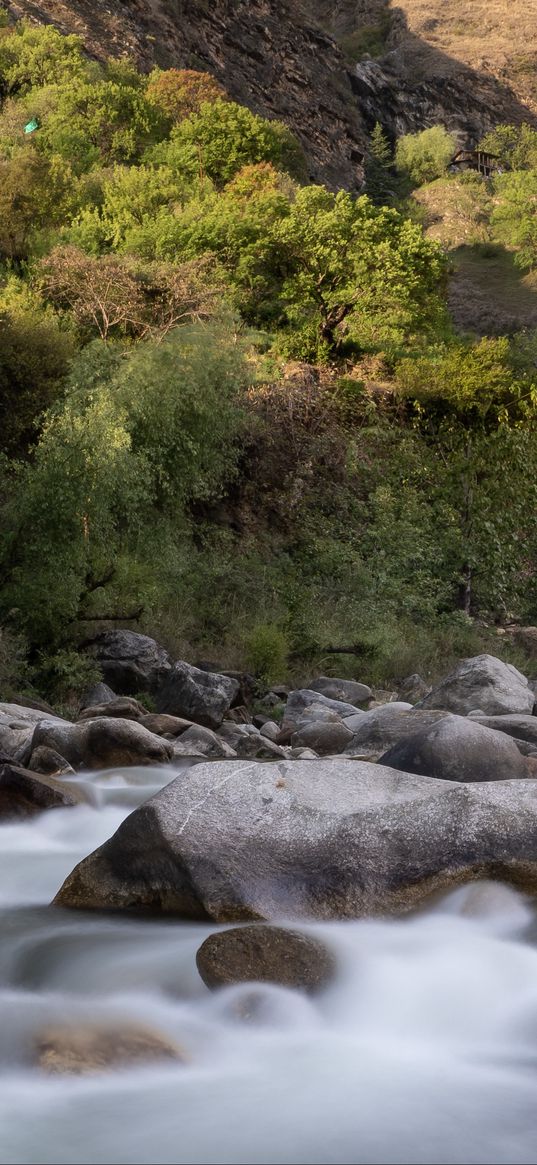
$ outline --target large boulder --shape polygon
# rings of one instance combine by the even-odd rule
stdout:
[[[303,747],[310,748],[321,755],[335,755],[341,753],[353,738],[353,732],[340,720],[336,718],[335,722],[318,721],[306,724],[299,728],[291,737],[291,746],[296,747]]]
[[[487,728],[472,720],[450,714],[429,727],[425,727],[413,735],[401,740],[380,758],[380,763],[402,771],[446,780],[463,782],[519,779],[528,777],[528,767],[514,740],[504,733]]]
[[[104,631],[97,635],[86,648],[87,653],[96,661],[102,672],[105,682],[116,692],[122,695],[130,695],[140,691],[154,692],[162,683],[171,668],[171,662],[168,653],[150,637],[128,630],[115,629]]]
[[[51,777],[45,776],[38,776],[33,772],[10,763],[2,763],[0,767],[0,820],[21,819],[32,817],[48,809],[71,807],[79,803],[81,798],[74,789]]]
[[[36,724],[43,720],[60,725],[70,723],[54,715],[50,716],[40,710],[9,703],[0,703],[0,755],[22,766],[27,765],[31,755],[33,736]]]
[[[372,695],[372,689],[364,684],[350,680],[321,676],[310,683],[310,689],[331,699],[348,703],[352,705],[358,706],[368,701]]]
[[[513,666],[486,653],[478,656],[465,659],[420,702],[420,708],[444,709],[463,716],[479,709],[484,715],[531,714],[535,703],[535,696],[523,674]]]
[[[140,722],[147,716],[147,708],[133,697],[123,696],[107,700],[100,704],[89,705],[80,711],[78,720],[95,719],[101,717],[111,717],[134,720]]]
[[[434,723],[448,714],[441,711],[423,711],[415,710],[410,703],[394,701],[374,708],[364,713],[358,713],[344,719],[343,723],[352,733],[352,739],[346,749],[347,754],[352,755],[360,754],[378,756],[402,738],[412,735],[420,728]]]
[[[199,920],[240,921],[296,917],[324,919],[350,918],[410,909],[431,893],[482,876],[512,881],[528,890],[537,891],[537,780],[462,784],[403,773],[378,764],[340,759],[270,763],[228,761],[198,764],[128,816],[113,837],[78,865],[64,883],[55,901],[64,907],[141,910]]]
[[[235,679],[217,673],[209,672],[196,668],[179,660],[173,666],[159,692],[156,701],[157,711],[193,721],[209,728],[215,729],[219,727],[226,713],[231,707],[239,693],[239,682]]]
[[[244,982],[270,982],[286,987],[314,992],[324,987],[335,975],[335,959],[318,940],[301,932],[281,927],[258,924],[232,928],[211,934],[202,944],[196,955],[196,962],[199,973],[205,984],[211,989]]]
[[[95,769],[129,765],[138,765],[168,763],[173,757],[173,747],[168,741],[150,732],[136,721],[105,717],[76,723],[65,722],[60,724],[44,720],[35,727],[32,742],[32,751],[42,746],[55,750],[76,769],[83,768]]]
[[[353,704],[333,699],[311,689],[296,689],[290,693],[286,705],[282,725],[283,733],[291,728],[296,729],[308,723],[320,720],[334,721],[336,717],[340,719],[353,714],[359,714]]]
[[[502,732],[512,737],[516,740],[537,748],[537,717],[532,715],[503,715],[499,716],[480,716],[473,718],[482,726]]]

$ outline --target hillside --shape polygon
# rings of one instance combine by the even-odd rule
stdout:
[[[407,0],[397,5],[382,0],[200,0],[109,0],[105,7],[90,0],[3,0],[11,16],[53,23],[63,31],[79,33],[94,56],[130,54],[146,71],[153,65],[206,68],[223,82],[233,98],[266,116],[282,118],[300,138],[309,158],[311,177],[334,187],[359,188],[363,180],[362,160],[369,134],[378,119],[393,137],[441,122],[463,139],[479,136],[497,122],[517,122],[537,118],[533,40],[534,18],[523,1],[487,3],[481,0]]]

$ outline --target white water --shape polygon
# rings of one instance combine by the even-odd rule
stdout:
[[[153,1163],[315,1165],[357,1163],[504,1163],[514,1165],[537,1162],[537,928],[533,908],[508,888],[476,886],[460,889],[425,914],[399,921],[368,921],[309,926],[338,956],[336,983],[314,1000],[277,987],[261,986],[262,1004],[249,1022],[239,1018],[237,1002],[252,989],[241,987],[210,994],[196,974],[195,951],[213,926],[137,920],[46,909],[72,865],[112,834],[126,814],[173,775],[163,769],[142,769],[88,779],[93,805],[46,813],[31,822],[0,827],[0,1163],[122,1165]],[[38,1030],[50,1023],[111,1019],[136,1020],[182,1045],[189,1063],[131,1068],[91,1077],[48,1077],[33,1064],[33,1043]]]

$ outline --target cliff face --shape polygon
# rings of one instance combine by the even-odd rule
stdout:
[[[232,97],[262,114],[286,121],[304,145],[310,164],[310,177],[332,186],[358,190],[364,177],[361,162],[368,134],[377,120],[394,136],[441,122],[463,139],[476,138],[499,121],[537,121],[537,16],[526,0],[402,0],[398,5],[388,0],[105,0],[2,0],[12,16],[53,23],[66,32],[79,33],[94,56],[129,54],[146,70],[153,65],[207,68],[222,81]]]
[[[310,163],[310,177],[330,185],[358,189],[364,176],[361,164],[367,133],[340,50],[327,33],[305,21],[299,5],[281,0],[124,0],[107,0],[106,5],[87,0],[16,0],[7,4],[11,14],[53,23],[63,31],[78,33],[95,56],[130,54],[147,70],[153,65],[206,68],[221,80],[232,97],[263,115],[280,118],[290,126],[304,146]]]

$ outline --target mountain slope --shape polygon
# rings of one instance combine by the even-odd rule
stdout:
[[[64,31],[79,33],[95,56],[129,54],[146,70],[153,65],[207,68],[223,82],[232,97],[264,115],[284,119],[303,143],[310,162],[310,177],[334,187],[359,188],[363,178],[362,159],[372,127],[378,119],[393,137],[440,122],[464,140],[476,139],[497,122],[537,121],[536,43],[537,17],[525,0],[403,0],[397,5],[388,0],[107,0],[106,5],[92,0],[2,0],[12,16],[53,23]]]

